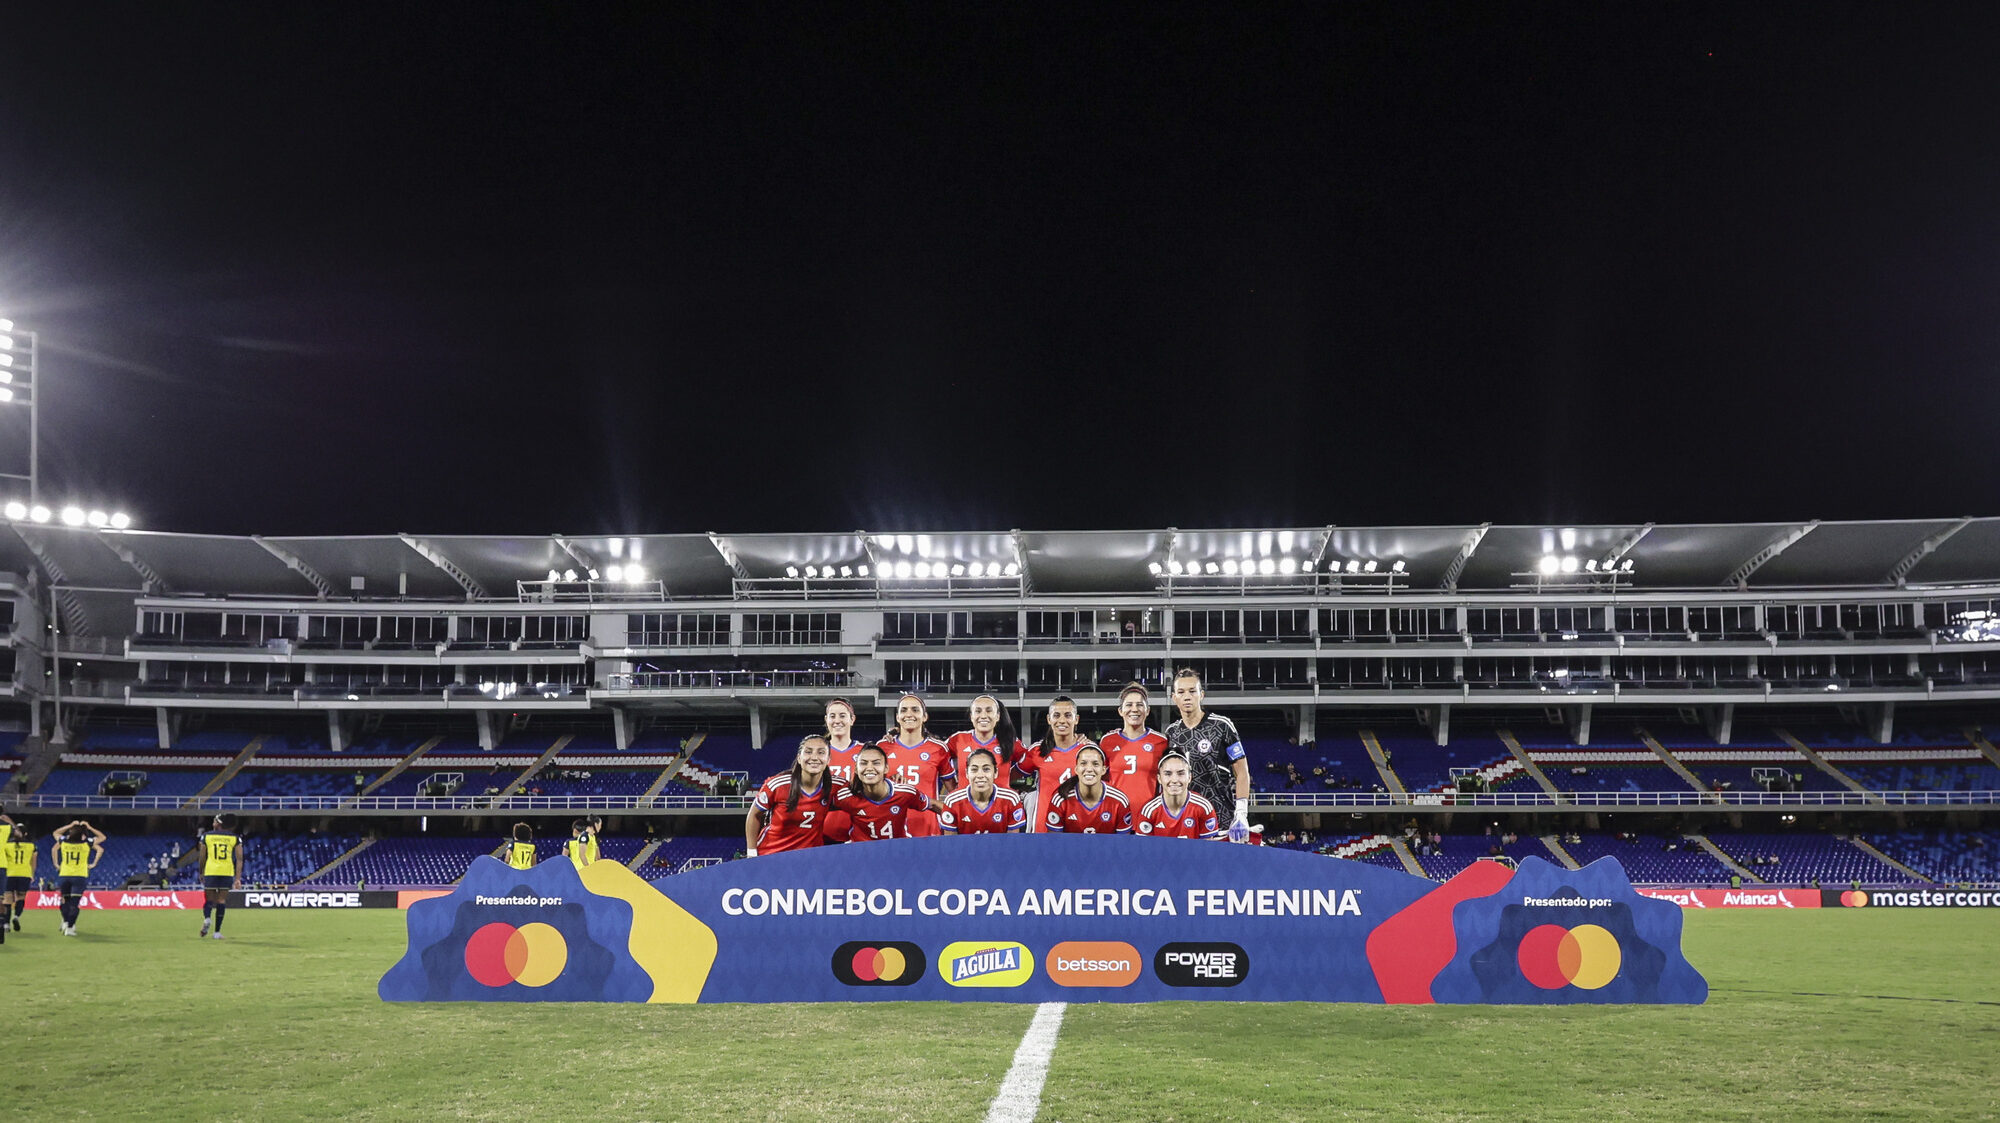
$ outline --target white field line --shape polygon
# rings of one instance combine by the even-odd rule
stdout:
[[[1032,1123],[1039,1110],[1039,1103],[1066,1005],[1060,1001],[1040,1004],[1017,1050],[1011,1067],[989,1108],[985,1123]]]

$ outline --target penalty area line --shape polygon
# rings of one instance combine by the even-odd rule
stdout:
[[[1038,1113],[1040,1100],[1066,1005],[1061,1002],[1041,1003],[1022,1039],[1009,1070],[985,1117],[986,1123],[1030,1123]]]

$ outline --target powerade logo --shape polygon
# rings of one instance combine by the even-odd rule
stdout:
[[[1154,973],[1167,985],[1177,987],[1234,987],[1243,982],[1249,974],[1250,962],[1246,952],[1236,944],[1219,942],[1179,942],[1163,945],[1154,956]]]
[[[1035,964],[1034,956],[1024,945],[1012,942],[980,942],[962,941],[948,944],[940,954],[938,965],[940,977],[952,987],[981,988],[1010,988],[1022,985],[1032,976]]]
[[[833,973],[840,982],[849,986],[909,986],[921,979],[927,968],[927,957],[917,945],[901,941],[853,941],[840,945],[832,955],[831,965]]]
[[[280,908],[363,908],[361,894],[355,891],[343,892],[287,892],[249,891],[242,894],[245,907]]]

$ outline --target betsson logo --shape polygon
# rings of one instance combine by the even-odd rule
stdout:
[[[1135,948],[1123,942],[1065,942],[1055,945],[1049,952],[1045,967],[1049,979],[1059,985],[1074,987],[1113,988],[1128,986],[1139,977],[1139,954]]]

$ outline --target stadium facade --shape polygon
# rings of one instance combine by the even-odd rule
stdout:
[[[526,724],[600,723],[621,752],[647,727],[690,723],[748,729],[754,747],[775,729],[816,725],[822,700],[839,694],[886,714],[904,690],[924,694],[935,710],[992,692],[1031,720],[1057,694],[1108,711],[1129,679],[1162,688],[1178,665],[1202,669],[1213,709],[1297,743],[1332,725],[1413,724],[1444,746],[1456,725],[1558,727],[1573,746],[1590,746],[1594,723],[1648,721],[1698,726],[1714,745],[1729,746],[1738,718],[1780,713],[1808,723],[1850,725],[1886,745],[1901,722],[1958,722],[2000,696],[2000,518],[1899,521],[1605,526],[1314,527],[1281,529],[587,536],[224,537],[13,523],[0,544],[0,595],[8,607],[6,695],[30,744],[58,753],[69,732],[93,722],[148,720],[162,750],[192,721],[320,720],[334,752],[389,717],[456,722],[486,750]],[[1363,793],[1259,795],[1264,808],[1356,805]]]

